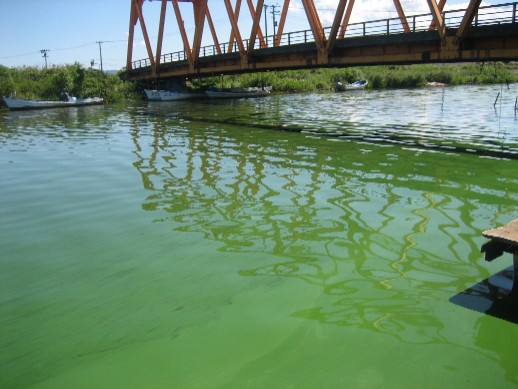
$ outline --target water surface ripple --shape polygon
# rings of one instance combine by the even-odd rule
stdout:
[[[0,111],[0,247],[0,387],[11,388],[244,388],[284,388],[517,387],[518,325],[449,303],[451,297],[510,265],[509,257],[486,263],[481,256],[482,231],[516,218],[518,179],[516,175],[517,129],[511,96],[517,86],[509,86],[501,106],[492,107],[500,87],[467,87],[340,94],[335,93],[276,96],[261,99],[148,104],[15,113]]]
[[[159,103],[150,105],[153,114],[178,114],[185,119],[240,124],[269,129],[277,129],[350,139],[362,139],[370,141],[452,151],[468,152],[497,157],[518,158],[518,112],[515,106],[518,89],[517,84],[496,86],[471,86],[380,91],[367,92],[306,94],[285,96],[281,98],[255,99],[252,104],[247,100],[225,101],[204,101],[181,105],[181,113],[175,111],[175,107]]]

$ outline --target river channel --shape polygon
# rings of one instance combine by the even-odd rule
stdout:
[[[0,111],[0,388],[515,388],[518,384],[518,321],[515,316],[462,304],[474,296],[485,296],[485,304],[512,284],[511,255],[486,263],[479,249],[486,241],[481,232],[518,218],[518,84],[335,93],[273,95],[265,98],[153,103],[18,112]],[[500,273],[501,291],[485,280]]]

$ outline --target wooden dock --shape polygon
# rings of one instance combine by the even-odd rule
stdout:
[[[481,247],[481,251],[485,253],[485,261],[491,261],[499,257],[505,253],[509,253],[513,255],[514,271],[514,282],[512,290],[513,294],[518,293],[518,218],[503,226],[485,231],[481,234],[485,237],[491,240]]]

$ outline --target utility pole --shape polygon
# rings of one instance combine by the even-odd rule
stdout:
[[[48,65],[47,64],[47,58],[48,54],[47,54],[49,50],[45,49],[39,51],[42,53],[43,57],[45,60],[45,67],[47,70]]]
[[[102,55],[102,50],[101,46],[103,42],[104,43],[103,41],[97,41],[96,43],[100,44],[99,45],[100,58],[100,62],[101,72],[103,72],[103,68]]]
[[[281,11],[276,10],[276,8],[281,7],[278,4],[276,5],[271,5],[272,10],[270,11],[272,15],[273,26],[274,34],[273,32],[274,38],[274,45],[275,47],[276,32],[277,22],[275,16],[281,13],[279,12]]]
[[[265,28],[266,46],[267,48],[268,46],[268,30],[267,15],[267,11],[269,6],[265,4],[264,5],[264,14]]]

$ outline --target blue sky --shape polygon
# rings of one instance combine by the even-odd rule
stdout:
[[[130,0],[0,0],[0,65],[11,67],[26,66],[45,66],[45,61],[40,50],[49,50],[47,59],[49,66],[67,64],[77,62],[88,68],[93,58],[98,69],[100,55],[98,42],[101,41],[103,69],[119,69],[125,66],[129,25]],[[392,0],[356,0],[353,16],[351,22],[378,19],[397,16]],[[222,0],[209,0],[209,7],[217,29],[220,43],[229,41],[230,23]],[[182,44],[172,6],[168,1],[166,25],[163,53],[181,50]],[[153,49],[155,50],[160,10],[160,1],[144,2],[144,14]],[[300,0],[291,0],[285,32],[309,29]],[[324,26],[330,26],[337,0],[314,0]],[[426,0],[400,0],[407,14],[427,12],[428,8]],[[192,6],[187,3],[180,3],[182,14],[191,42],[194,29],[192,21]],[[136,29],[133,60],[147,57],[139,24]],[[249,32],[251,18],[244,0],[239,22],[244,39]],[[463,8],[469,1],[448,0],[447,6],[451,8]],[[213,44],[210,32],[207,27],[204,31],[204,44]],[[266,0],[266,4],[274,5],[283,4],[282,0]],[[483,5],[503,3],[503,1],[483,1]],[[271,14],[268,14],[269,22],[269,35],[272,31]],[[260,25],[264,30],[264,19]]]

